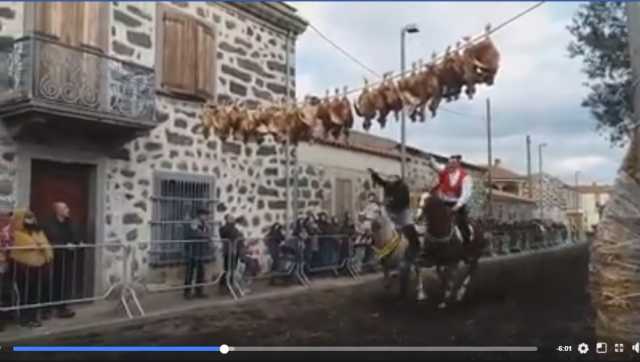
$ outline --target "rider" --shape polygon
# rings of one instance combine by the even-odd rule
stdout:
[[[398,176],[393,176],[387,180],[383,179],[377,172],[372,169],[368,169],[372,178],[373,184],[382,186],[384,190],[384,202],[386,210],[394,224],[398,227],[407,238],[409,242],[411,252],[408,257],[414,257],[420,246],[419,237],[412,220],[410,206],[410,197],[409,188],[405,181]]]
[[[462,235],[464,244],[469,242],[471,232],[469,226],[467,204],[472,195],[473,181],[470,175],[462,168],[461,163],[462,155],[453,155],[449,158],[446,166],[442,166],[434,162],[430,155],[428,160],[430,167],[438,172],[438,182],[431,191],[431,194],[435,194],[445,202],[452,210],[456,215],[456,221]]]

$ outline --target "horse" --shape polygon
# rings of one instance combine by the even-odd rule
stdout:
[[[419,281],[417,285],[417,300],[421,301],[426,299],[426,294],[423,288],[421,270],[415,263],[415,258],[410,257],[409,248],[409,242],[404,234],[398,230],[384,207],[379,206],[377,207],[369,207],[361,214],[364,220],[361,230],[366,234],[371,236],[373,249],[383,268],[385,289],[390,289],[391,285],[390,273],[392,269],[399,268],[401,279],[401,291],[400,296],[405,296],[410,271],[413,268]]]
[[[472,278],[478,267],[478,261],[488,244],[488,238],[478,223],[471,223],[469,241],[464,243],[462,234],[456,225],[454,212],[443,200],[436,196],[427,196],[422,200],[420,214],[425,222],[425,231],[422,250],[424,257],[417,261],[417,265],[435,265],[437,274],[440,280],[443,293],[442,299],[438,307],[443,309],[453,302],[462,302]],[[456,282],[455,274],[459,267],[460,262],[464,262],[468,268],[461,282]],[[417,289],[422,289],[422,279],[419,277]]]

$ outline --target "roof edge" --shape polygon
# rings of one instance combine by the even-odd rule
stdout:
[[[230,2],[227,4],[255,16],[260,19],[282,28],[293,32],[295,36],[297,36],[305,32],[309,24],[309,22],[297,14],[297,9],[283,2],[252,2],[248,3],[242,2]]]

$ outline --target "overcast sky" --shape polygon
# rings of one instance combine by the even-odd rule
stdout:
[[[435,119],[430,119],[424,124],[408,124],[407,139],[409,144],[431,152],[445,154],[462,153],[466,160],[480,164],[487,163],[485,99],[490,96],[493,110],[493,157],[502,159],[504,166],[517,172],[526,173],[526,133],[532,136],[532,165],[535,173],[538,169],[537,145],[543,141],[549,144],[543,152],[544,169],[572,184],[575,170],[581,170],[580,182],[612,182],[625,150],[610,147],[607,140],[595,132],[595,120],[579,105],[587,90],[582,84],[587,78],[580,72],[581,60],[568,58],[566,48],[571,38],[566,28],[579,3],[547,3],[493,35],[493,39],[502,55],[501,68],[492,87],[480,86],[473,101],[462,97],[457,101],[443,104],[442,108],[470,115],[462,116],[442,110]],[[496,25],[534,4],[529,2],[497,3],[462,2],[458,3],[410,2],[294,2],[300,14],[330,38],[379,73],[399,69],[399,31],[405,23],[418,23],[421,33],[407,35],[407,63],[435,52],[439,53],[465,35],[477,35],[488,22]],[[323,95],[326,89],[338,86],[360,87],[364,75],[371,80],[375,78],[332,47],[309,28],[297,41],[297,90],[299,99],[306,94]],[[375,122],[372,133],[400,140],[400,123],[391,122],[381,131]]]

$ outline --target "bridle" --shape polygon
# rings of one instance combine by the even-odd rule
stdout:
[[[443,237],[436,237],[429,233],[429,223],[427,223],[424,233],[425,235],[425,239],[430,241],[433,242],[442,243],[446,243],[450,242],[454,235],[456,229],[454,223],[450,223],[449,232],[449,234]],[[425,213],[424,209],[426,208],[426,204],[422,206],[423,210],[422,214],[425,215]],[[452,213],[450,209],[448,208],[447,207],[447,211],[450,215]]]

